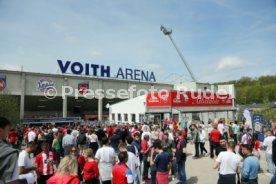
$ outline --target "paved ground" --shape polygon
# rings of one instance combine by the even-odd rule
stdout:
[[[214,160],[209,157],[210,156],[202,157],[199,159],[194,159],[192,158],[195,152],[194,149],[194,145],[188,144],[187,151],[188,149],[188,155],[186,164],[187,184],[215,184],[217,183],[218,175],[218,170],[212,169],[213,164]],[[265,159],[265,155],[263,151],[261,151],[261,158],[260,162],[262,171],[259,174],[259,184],[269,184],[270,180],[271,180],[271,176],[266,175],[267,165]],[[175,184],[179,181],[176,179],[172,181],[171,180],[170,184]],[[209,144],[210,143],[206,142],[205,148],[209,151]]]
[[[188,184],[215,184],[217,183],[218,175],[218,171],[214,169],[212,169],[213,161],[214,163],[213,159],[210,159],[210,157],[203,157],[199,159],[196,159],[196,160],[192,158],[194,154],[194,145],[189,144],[187,150],[188,148],[188,153],[190,153],[187,159],[186,165],[187,183]],[[272,176],[268,176],[264,173],[260,173],[259,176],[259,184],[269,184],[271,177]],[[261,162],[261,169],[265,172],[267,168],[267,164],[266,164],[264,152],[262,150],[260,164]],[[209,143],[208,145],[207,141],[205,146],[208,151],[209,151]],[[173,183],[171,184],[177,183],[177,180],[175,180],[169,183]]]

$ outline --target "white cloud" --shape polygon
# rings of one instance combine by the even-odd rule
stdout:
[[[53,22],[50,24],[52,28],[58,32],[63,32],[65,29],[63,25],[59,23],[55,22]]]
[[[249,63],[245,61],[240,58],[236,57],[228,56],[223,58],[218,62],[217,67],[216,69],[219,70],[223,70],[227,69],[227,70],[243,68],[244,67]]]
[[[21,66],[17,65],[3,64],[1,64],[0,67],[0,69],[5,70],[20,71],[21,71]]]
[[[270,70],[266,70],[262,72],[261,75],[261,76],[274,75],[275,75],[275,72],[274,72]]]
[[[104,54],[103,53],[99,51],[92,49],[88,51],[88,54],[92,57],[100,56]]]
[[[270,32],[276,31],[276,24],[274,24],[269,26],[268,26],[264,28],[265,31]]]
[[[151,70],[157,69],[160,69],[161,67],[161,65],[159,64],[148,64],[144,67]]]
[[[78,41],[79,39],[77,37],[70,35],[67,34],[65,37],[65,41],[69,43],[74,43]]]

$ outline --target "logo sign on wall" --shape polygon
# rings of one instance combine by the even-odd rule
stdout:
[[[78,83],[78,90],[80,94],[86,94],[88,89],[89,89],[89,81],[82,81]]]
[[[153,72],[140,70],[138,69],[122,68],[120,67],[116,73],[112,73],[112,68],[109,66],[95,64],[89,63],[84,63],[67,61],[57,60],[60,70],[63,74],[67,73],[71,73],[77,75],[84,75],[88,76],[105,77],[109,78],[112,76],[116,76],[115,78],[121,79],[134,80],[145,81],[156,82],[155,76]]]
[[[44,93],[46,91],[53,87],[54,87],[54,82],[52,80],[48,79],[40,79],[37,83],[37,89],[42,92]]]
[[[0,91],[4,90],[6,86],[6,75],[0,75]]]
[[[176,91],[171,91],[169,92],[164,92],[149,94],[147,96],[146,102],[147,106],[173,106],[177,107],[186,106],[232,106],[232,98],[228,93],[227,95],[211,93],[205,93],[194,92],[194,93],[187,91],[188,92],[178,94]]]

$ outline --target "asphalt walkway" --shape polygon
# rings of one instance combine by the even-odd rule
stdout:
[[[198,159],[193,159],[193,156],[195,152],[194,145],[188,144],[187,151],[188,149],[188,156],[186,164],[187,184],[215,184],[217,183],[218,175],[218,170],[216,170],[212,168],[214,162],[213,158],[212,160],[209,156],[202,157]],[[262,173],[259,173],[259,184],[269,184],[271,177],[266,174],[267,166],[265,159],[265,155],[264,151],[261,151],[261,159],[260,161]],[[209,143],[206,142],[205,148],[209,151]],[[169,182],[173,184],[178,182],[177,178],[176,180]]]

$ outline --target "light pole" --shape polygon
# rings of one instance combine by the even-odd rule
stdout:
[[[165,35],[169,36],[170,39],[178,53],[180,57],[187,69],[189,73],[190,74],[193,81],[196,82],[196,81],[195,77],[190,68],[188,64],[185,60],[182,54],[178,48],[171,35],[172,34],[172,30],[167,28],[162,25],[161,25],[160,29],[164,34]]]

